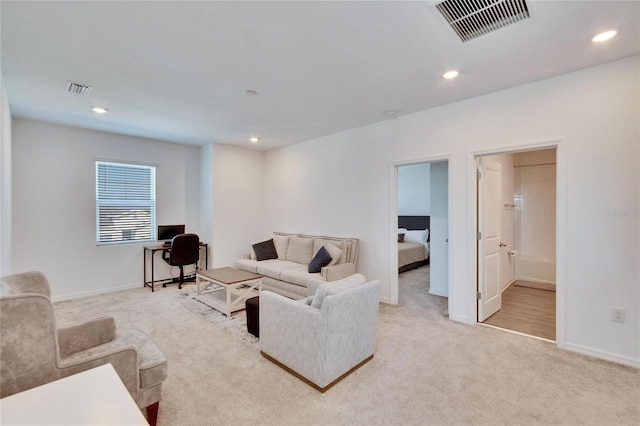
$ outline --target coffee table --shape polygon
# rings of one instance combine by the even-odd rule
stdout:
[[[246,300],[257,295],[262,289],[262,275],[240,270],[230,267],[219,268],[204,270],[200,270],[196,272],[196,300],[200,301],[223,313],[230,318],[233,312],[244,309]]]

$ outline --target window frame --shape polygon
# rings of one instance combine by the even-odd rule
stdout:
[[[156,195],[157,191],[157,166],[153,164],[103,159],[97,159],[94,161],[95,173],[95,185],[96,219],[95,238],[97,246],[109,246],[134,244],[154,242],[157,238],[157,226],[156,215],[157,199]],[[100,207],[110,207],[126,209],[128,207],[139,207],[149,209],[149,219],[148,238],[130,239],[124,239],[124,229],[116,230],[123,233],[123,237],[115,240],[101,240],[105,236],[103,224],[101,228],[101,218]],[[133,198],[127,200],[127,195],[119,194],[121,199],[115,199],[101,198],[101,193],[108,192],[108,188],[102,188],[105,184],[100,171],[101,166],[120,168],[124,167],[134,169],[144,169],[149,170],[149,179],[146,183],[149,188],[149,199]],[[144,226],[144,232],[146,233],[148,227]]]

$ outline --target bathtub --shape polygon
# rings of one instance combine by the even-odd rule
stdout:
[[[515,279],[533,282],[555,284],[556,280],[556,266],[555,259],[538,256],[515,254]]]

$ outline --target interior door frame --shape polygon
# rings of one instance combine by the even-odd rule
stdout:
[[[447,162],[448,166],[447,171],[448,180],[447,185],[447,189],[448,209],[447,214],[449,241],[447,248],[447,284],[449,291],[448,304],[449,302],[449,312],[451,312],[452,304],[451,286],[452,268],[451,256],[453,243],[452,216],[452,189],[453,177],[452,154],[445,154],[437,156],[416,158],[412,159],[392,162],[389,164],[390,170],[390,213],[388,233],[388,243],[387,245],[390,249],[389,255],[391,259],[389,274],[389,303],[397,306],[399,298],[398,284],[399,280],[398,267],[397,237],[398,219],[398,167],[403,166],[426,163]]]
[[[566,196],[566,147],[563,138],[544,141],[469,152],[467,166],[469,179],[468,186],[474,189],[469,191],[471,209],[468,216],[469,232],[469,243],[473,246],[474,278],[473,286],[469,286],[469,291],[473,291],[474,309],[474,322],[477,323],[478,313],[478,306],[476,298],[478,261],[478,255],[476,235],[477,229],[477,209],[478,201],[475,189],[477,183],[476,176],[476,162],[477,158],[491,155],[516,153],[524,151],[555,148],[556,152],[556,347],[566,349],[566,280]]]

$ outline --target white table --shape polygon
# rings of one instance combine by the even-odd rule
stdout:
[[[250,272],[238,270],[230,267],[224,267],[207,270],[200,270],[196,272],[196,293],[195,298],[200,301],[223,313],[228,317],[234,312],[245,308],[244,303],[249,298],[258,295],[262,288],[262,275],[256,274]]]
[[[0,421],[3,425],[148,425],[147,421],[110,363],[16,394],[0,399]]]

